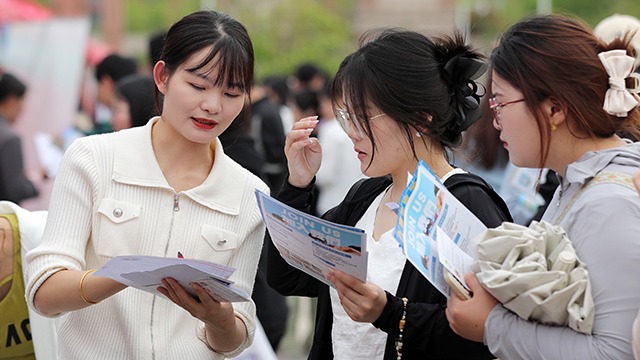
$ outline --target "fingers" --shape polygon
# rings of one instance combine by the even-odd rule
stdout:
[[[318,123],[318,116],[313,116],[304,118],[294,123],[291,129],[287,134],[285,145],[285,150],[296,144],[298,144],[298,147],[304,147],[304,143],[306,141],[310,139],[309,135],[311,134],[316,127]],[[303,143],[302,146],[298,143]]]
[[[347,274],[334,270],[328,274],[329,281],[332,281],[338,293],[342,305],[345,311],[352,320],[360,322],[373,322],[379,317],[386,304],[386,294],[383,289],[372,283],[368,282],[363,282]]]
[[[474,292],[483,286],[479,283],[479,282],[476,275],[472,272],[464,273],[464,277],[465,281],[471,290]]]

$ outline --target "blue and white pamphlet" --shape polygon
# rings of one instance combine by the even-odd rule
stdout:
[[[289,206],[260,191],[256,190],[256,195],[263,218],[272,241],[284,260],[292,266],[308,274],[333,287],[333,284],[325,277],[330,270],[336,269],[355,277],[364,282],[367,274],[367,262],[366,235],[362,229],[334,223],[305,213]]]
[[[420,162],[403,193],[399,204],[397,225],[394,231],[394,235],[399,244],[403,249],[409,261],[440,291],[446,296],[450,297],[450,290],[444,279],[445,268],[468,289],[463,277],[464,272],[470,272],[476,257],[473,238],[488,228],[458,200],[451,194],[424,162]]]

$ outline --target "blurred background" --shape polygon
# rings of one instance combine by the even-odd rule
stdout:
[[[331,77],[344,57],[355,49],[359,37],[368,29],[383,26],[397,26],[431,35],[450,34],[457,28],[478,48],[488,55],[502,30],[524,16],[539,13],[568,13],[580,17],[593,27],[604,18],[616,13],[640,16],[640,0],[521,0],[517,1],[495,0],[242,0],[0,0],[0,72],[11,72],[28,85],[23,109],[13,126],[22,138],[25,172],[39,190],[39,196],[21,202],[22,206],[32,210],[46,209],[52,181],[64,149],[76,137],[91,134],[100,123],[99,84],[95,69],[108,55],[115,54],[135,60],[139,74],[149,74],[152,66],[151,40],[184,15],[202,8],[217,9],[234,17],[246,26],[253,40],[256,58],[256,82],[261,84],[266,78],[276,76],[286,79],[289,85],[302,64],[312,64],[327,77]],[[282,359],[305,359],[313,326],[312,302],[291,302],[287,330],[278,350],[278,357]]]

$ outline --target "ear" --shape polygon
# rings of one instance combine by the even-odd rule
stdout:
[[[160,60],[155,65],[153,69],[153,75],[154,81],[159,91],[164,95],[166,94],[167,86],[168,86],[169,74],[168,70],[164,61]]]
[[[428,131],[428,127],[427,129],[426,123],[430,123],[431,122],[433,118],[432,115],[422,112],[420,112],[420,116],[424,118],[425,122],[425,125],[419,125],[415,127],[415,130],[422,135],[427,133]]]
[[[561,126],[565,122],[567,110],[565,104],[556,98],[552,96],[545,100],[542,105],[544,113],[548,116],[549,122],[549,126],[553,125],[557,127]]]

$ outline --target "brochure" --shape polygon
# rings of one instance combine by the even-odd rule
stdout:
[[[126,285],[158,295],[165,296],[156,289],[162,285],[161,279],[171,277],[180,283],[193,297],[197,297],[190,284],[197,283],[203,286],[216,301],[234,302],[249,301],[250,297],[246,292],[233,286],[233,281],[228,279],[235,270],[234,268],[202,260],[193,259],[146,256],[118,256],[111,259],[95,272],[93,275],[107,277]]]
[[[401,197],[398,219],[394,234],[410,262],[440,291],[446,296],[450,296],[450,290],[444,279],[445,268],[468,289],[463,277],[464,272],[469,272],[475,258],[475,245],[471,243],[475,236],[487,229],[482,222],[451,194],[424,162],[421,161]]]
[[[334,286],[325,276],[332,269],[340,270],[366,282],[368,252],[366,248],[366,234],[360,229],[330,222],[295,209],[279,201],[260,191],[256,190],[256,194],[264,222],[274,244],[285,261],[291,265],[329,285]]]

